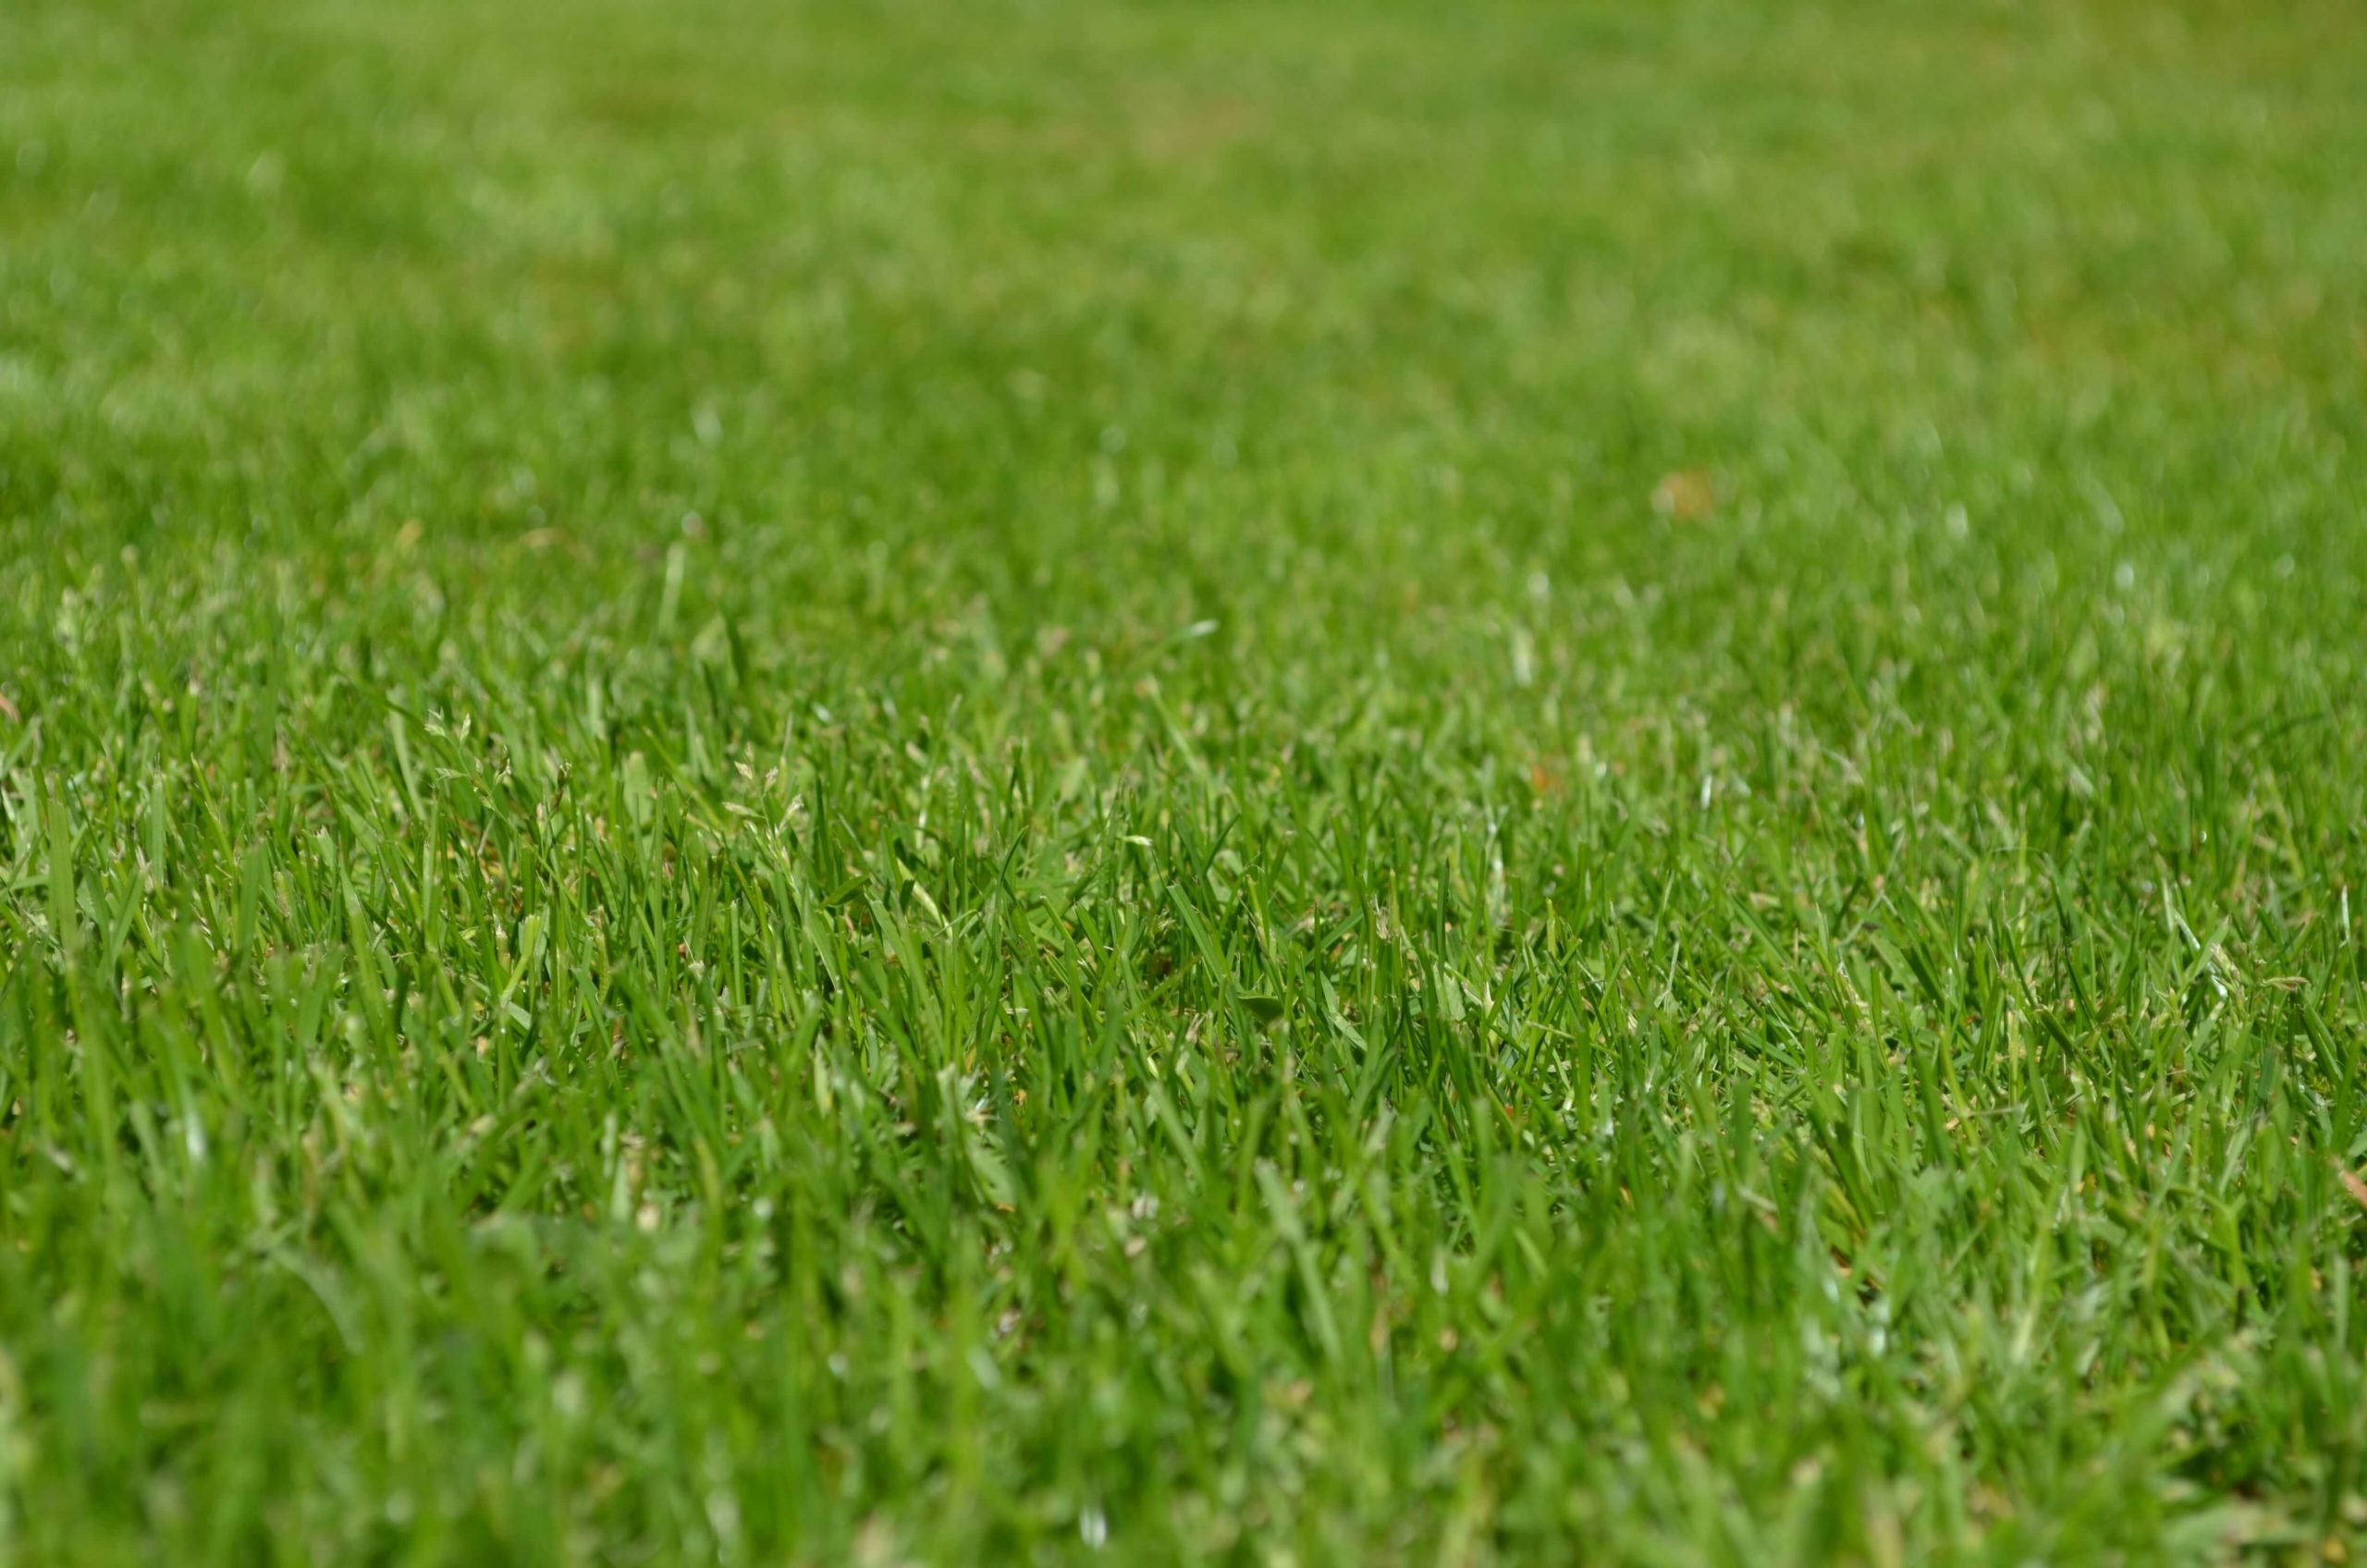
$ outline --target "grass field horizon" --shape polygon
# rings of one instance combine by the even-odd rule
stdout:
[[[0,10],[0,1562],[2344,1562],[2367,1550],[2367,20],[2348,4],[1071,5],[35,0]]]

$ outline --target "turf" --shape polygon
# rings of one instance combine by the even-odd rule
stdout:
[[[1068,5],[21,0],[0,9],[0,1559],[12,1562],[2334,1562],[2367,1544],[2367,793],[2366,18],[2349,3]]]

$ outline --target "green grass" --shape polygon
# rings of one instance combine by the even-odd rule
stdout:
[[[1205,1562],[2331,1562],[2367,1543],[2367,18],[2349,0],[1902,4],[526,4],[19,0],[0,9],[0,1560],[11,1563]]]

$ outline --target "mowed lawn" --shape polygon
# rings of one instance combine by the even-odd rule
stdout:
[[[0,1562],[14,1563],[2343,1562],[2367,1546],[2367,15],[2348,0],[1217,4],[18,0],[0,8]]]

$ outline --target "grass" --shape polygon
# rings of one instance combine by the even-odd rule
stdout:
[[[2346,3],[1068,5],[23,0],[0,11],[0,1559],[10,1562],[2337,1562],[2367,1546],[2367,710],[2366,21]]]

